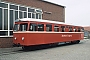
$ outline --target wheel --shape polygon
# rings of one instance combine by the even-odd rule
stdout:
[[[81,41],[79,40],[77,40],[76,43],[77,44]]]
[[[71,41],[71,44],[77,44],[81,41],[79,40],[75,40],[77,41]]]
[[[24,50],[28,50],[30,48],[27,46],[22,46],[23,51]]]

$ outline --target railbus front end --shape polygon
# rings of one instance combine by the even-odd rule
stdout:
[[[14,36],[13,39],[14,37],[13,43],[14,41],[14,46],[17,46],[26,45],[27,35],[27,33],[24,33],[27,31],[28,27],[28,22],[23,23],[25,22],[16,22],[14,26],[13,35]]]

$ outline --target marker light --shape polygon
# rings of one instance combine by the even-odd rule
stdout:
[[[14,39],[16,40],[18,38],[15,37]]]
[[[24,37],[22,37],[22,40],[24,40]]]

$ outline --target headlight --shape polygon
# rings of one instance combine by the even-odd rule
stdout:
[[[22,37],[22,40],[24,40],[24,37]]]
[[[18,38],[15,37],[14,39],[16,40]]]

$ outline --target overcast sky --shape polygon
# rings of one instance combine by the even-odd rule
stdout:
[[[75,25],[86,26],[90,26],[90,0],[45,0],[47,1],[61,5],[66,6],[65,11],[65,23],[67,23]]]

